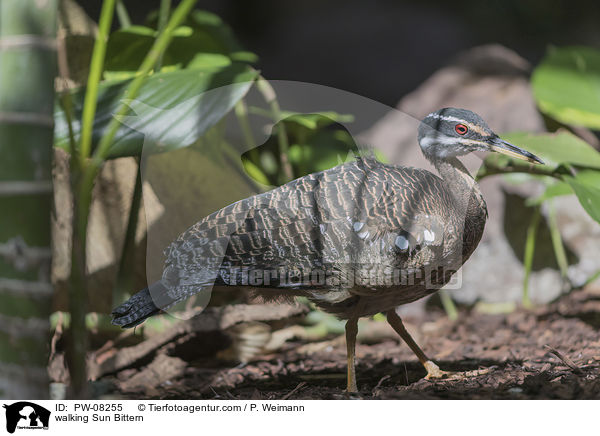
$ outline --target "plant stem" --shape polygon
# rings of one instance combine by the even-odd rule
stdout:
[[[289,162],[288,153],[289,146],[287,134],[284,123],[282,119],[281,110],[274,90],[267,80],[260,74],[256,82],[257,88],[269,106],[271,111],[271,116],[277,128],[277,136],[279,148],[281,165],[286,182],[293,180],[293,173],[292,168]]]
[[[450,320],[455,321],[458,319],[458,312],[449,292],[442,288],[439,292],[441,301],[447,315]]]
[[[71,382],[71,395],[75,398],[86,398],[89,394],[87,387],[86,355],[88,347],[88,337],[85,321],[88,303],[86,280],[86,250],[87,222],[91,200],[91,188],[88,196],[81,196],[81,185],[91,150],[93,127],[97,103],[98,86],[101,78],[106,50],[106,42],[112,23],[115,5],[115,0],[104,0],[100,16],[98,36],[94,46],[86,90],[82,119],[82,126],[78,159],[71,155],[71,182],[74,208],[72,225],[73,233],[72,237],[71,270],[69,292],[69,311],[71,315],[71,322],[69,338],[68,363]]]
[[[125,93],[128,99],[134,99],[137,95],[148,73],[152,70],[161,54],[165,51],[172,39],[175,28],[179,26],[198,0],[183,0],[175,10],[168,23],[165,29],[155,41],[142,63],[135,78],[130,83]],[[106,129],[106,133],[101,139],[97,148],[92,157],[91,167],[98,168],[106,158],[118,130],[121,125],[120,119],[129,111],[129,106],[122,102]]]
[[[117,0],[116,8],[116,12],[118,17],[121,28],[126,28],[131,26],[131,21],[125,6],[123,0]]]
[[[71,281],[72,295],[70,301],[72,324],[71,332],[75,334],[72,345],[72,364],[74,372],[70,372],[75,397],[84,397],[86,376],[85,369],[85,355],[87,347],[87,337],[85,323],[85,315],[87,304],[87,294],[85,289],[86,271],[86,238],[94,181],[109,151],[120,125],[119,119],[128,112],[128,106],[123,102],[110,122],[90,161],[86,158],[90,156],[93,122],[95,113],[98,82],[101,76],[106,48],[106,37],[114,11],[115,0],[104,0],[99,26],[100,30],[94,49],[85,100],[79,163],[72,171],[74,203]],[[126,91],[127,98],[132,99],[136,97],[145,78],[156,63],[161,53],[165,50],[172,38],[172,32],[183,20],[198,0],[183,0],[175,11],[164,31],[157,39],[140,66],[139,73],[129,85]]]
[[[249,150],[255,151],[256,145],[248,119],[248,115],[247,106],[242,98],[235,106],[235,114],[237,118],[243,133],[246,144]]]
[[[158,31],[159,35],[163,33],[169,17],[171,6],[171,0],[161,0],[159,12]],[[164,53],[161,53],[156,64],[156,71],[160,71],[162,65],[163,57]]]
[[[523,290],[522,303],[524,307],[531,308],[532,304],[529,293],[529,280],[532,269],[533,261],[535,250],[535,241],[541,215],[540,206],[536,207],[527,230],[526,243],[524,253],[524,271],[525,271],[523,283]]]
[[[558,266],[565,286],[570,286],[571,284],[568,278],[568,262],[564,246],[556,219],[556,211],[553,200],[549,199],[547,203],[548,205],[548,220],[552,244]]]
[[[62,108],[65,114],[66,121],[68,129],[69,141],[69,153],[72,159],[77,161],[78,157],[78,151],[73,129],[72,125],[73,121],[73,107],[71,95],[67,90],[59,97],[59,101]]]
[[[585,287],[599,278],[600,278],[600,270],[598,270],[589,277],[584,283],[582,287],[583,288]]]
[[[87,83],[82,116],[82,123],[79,154],[80,158],[79,167],[84,168],[86,164],[86,159],[90,156],[91,150],[93,126],[97,103],[98,88],[102,73],[106,49],[108,34],[110,30],[114,13],[115,4],[115,0],[104,0],[102,7],[98,29],[98,36],[95,42],[91,61],[90,70]]]
[[[159,33],[163,31],[168,21],[169,16],[171,7],[171,0],[161,0],[159,12],[158,29]]]
[[[511,161],[509,165],[503,166],[498,166],[488,161],[484,161],[484,165],[479,170],[475,178],[478,181],[486,177],[499,174],[518,173],[524,173],[549,176],[562,181],[563,180],[561,174],[549,169],[530,164],[522,164],[517,161]]]
[[[80,188],[77,193],[79,197],[79,223],[80,229],[87,229],[87,223],[94,181],[109,152],[115,136],[121,124],[118,120],[128,112],[129,108],[123,101],[112,118],[91,159],[85,167],[82,177]],[[172,34],[175,29],[185,18],[198,0],[183,0],[175,10],[164,31],[158,37],[142,63],[135,78],[130,83],[125,93],[128,99],[132,99],[136,97],[147,75],[153,67],[172,39]]]

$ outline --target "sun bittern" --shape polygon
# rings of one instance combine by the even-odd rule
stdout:
[[[465,109],[445,108],[427,115],[418,128],[418,140],[423,154],[437,169],[439,176],[422,169],[383,164],[371,158],[364,158],[294,180],[271,191],[238,201],[206,217],[191,227],[167,248],[165,268],[161,280],[136,294],[113,311],[113,324],[132,328],[148,317],[214,285],[215,290],[223,286],[245,286],[267,298],[305,296],[323,310],[345,319],[348,363],[347,390],[356,391],[354,355],[358,318],[385,312],[388,321],[417,356],[426,369],[428,378],[440,377],[444,374],[423,352],[407,332],[394,308],[431,294],[446,284],[472,253],[480,241],[487,216],[487,209],[479,187],[457,157],[473,151],[495,151],[534,163],[542,163],[539,158],[499,138],[478,115]]]

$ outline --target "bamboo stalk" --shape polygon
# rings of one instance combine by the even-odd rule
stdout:
[[[43,399],[48,397],[47,352],[50,335],[49,318],[53,291],[50,281],[50,218],[52,199],[51,171],[52,167],[54,80],[56,73],[56,31],[58,0],[42,2],[34,0],[1,0],[0,5],[0,154],[0,252],[0,398],[11,399],[25,398]]]

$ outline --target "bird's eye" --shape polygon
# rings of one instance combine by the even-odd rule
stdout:
[[[464,135],[467,133],[468,129],[466,125],[462,124],[456,124],[455,127],[455,131],[460,135]]]

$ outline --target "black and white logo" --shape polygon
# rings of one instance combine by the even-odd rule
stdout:
[[[50,416],[51,412],[43,407],[31,402],[22,401],[8,405],[4,405],[6,417],[6,430],[10,433],[14,433],[16,429],[48,429]]]

